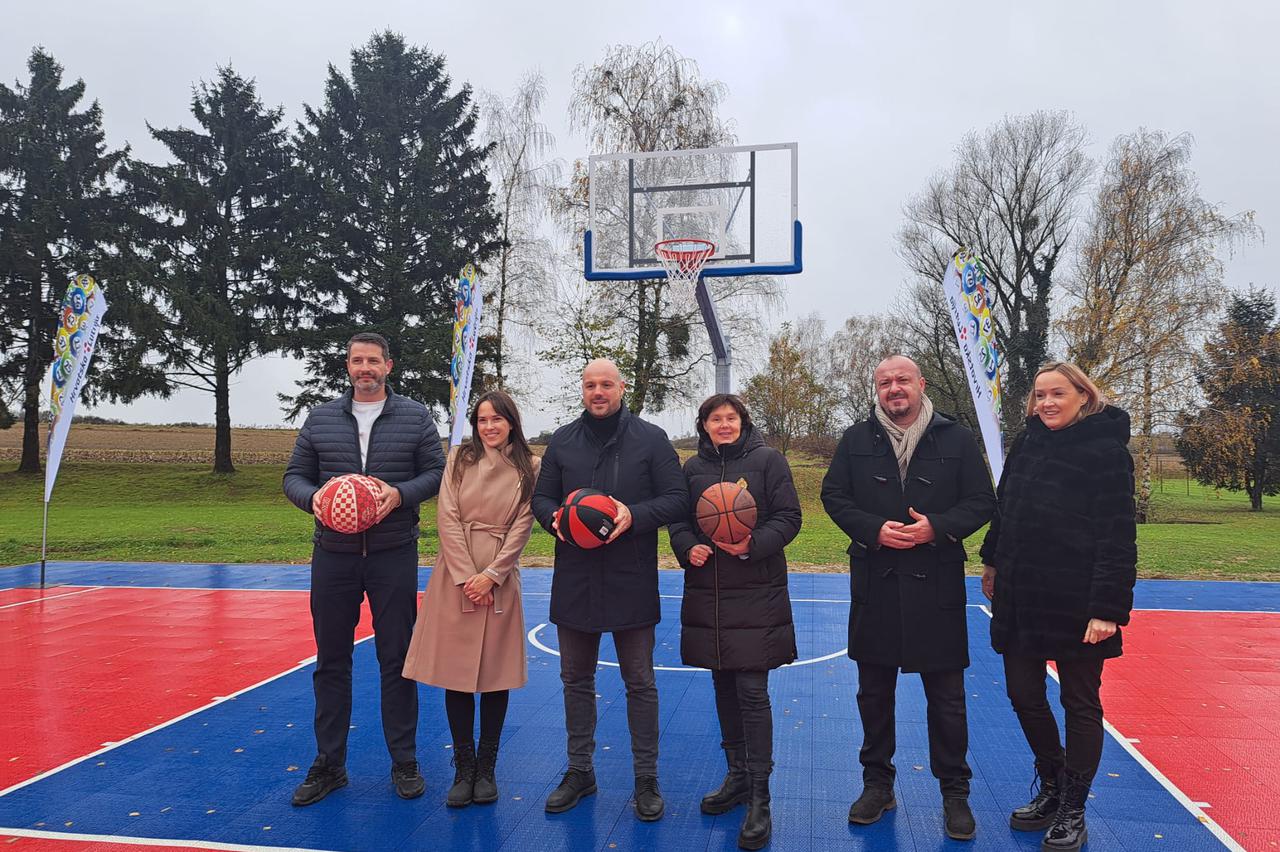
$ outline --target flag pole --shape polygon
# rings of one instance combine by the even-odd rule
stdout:
[[[47,500],[44,503],[41,558],[40,571],[40,587],[42,591],[45,587],[46,567],[47,541],[47,533],[49,504]]]

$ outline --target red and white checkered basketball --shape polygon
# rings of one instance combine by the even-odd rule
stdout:
[[[329,479],[320,489],[316,517],[323,525],[341,533],[352,534],[363,532],[374,525],[377,516],[379,487],[372,478],[359,474],[349,474]]]

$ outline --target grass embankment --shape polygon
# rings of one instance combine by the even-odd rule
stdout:
[[[307,562],[312,518],[287,503],[280,490],[283,464],[244,464],[234,476],[213,475],[204,464],[114,463],[67,460],[62,467],[50,512],[48,557],[52,560],[229,562]],[[1189,486],[1181,478],[1153,496],[1155,522],[1138,528],[1141,577],[1280,580],[1280,502],[1269,500],[1263,513],[1250,513],[1245,495]],[[791,462],[804,513],[804,529],[787,551],[792,566],[844,571],[847,539],[822,510],[819,495],[825,462],[797,455]],[[39,561],[43,478],[22,476],[8,471],[0,473],[0,566]],[[536,527],[524,560],[528,564],[549,564],[554,541]],[[434,506],[427,504],[421,552],[428,563],[435,552]],[[672,565],[664,534],[660,549],[665,564]],[[976,552],[981,533],[970,540],[970,551]]]

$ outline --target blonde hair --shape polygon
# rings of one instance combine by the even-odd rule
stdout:
[[[1086,396],[1085,403],[1077,414],[1076,422],[1102,411],[1107,407],[1108,402],[1100,390],[1081,368],[1071,362],[1057,361],[1050,361],[1041,366],[1035,375],[1031,389],[1028,395],[1026,407],[1026,416],[1030,417],[1035,415],[1036,402],[1034,380],[1044,373],[1057,372],[1068,380],[1076,390]]]

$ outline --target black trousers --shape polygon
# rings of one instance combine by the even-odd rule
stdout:
[[[659,728],[658,696],[652,658],[655,641],[655,626],[612,632],[626,694],[628,723],[631,739],[634,775],[638,776],[657,775]],[[592,771],[595,745],[594,735],[597,721],[595,679],[601,634],[580,632],[563,626],[558,627],[569,767],[583,771]]]
[[[768,688],[768,671],[725,671],[712,669],[716,708],[722,735],[722,747],[726,749],[745,748],[748,774],[756,778],[768,777],[773,769],[772,753],[773,726]]]
[[[374,641],[381,674],[381,715],[385,740],[393,762],[416,760],[416,731],[418,715],[417,684],[401,675],[416,616],[417,598],[417,545],[414,541],[399,548],[367,554],[329,552],[317,546],[313,552],[310,600],[317,654],[313,683],[316,704],[315,729],[318,752],[337,765],[345,765],[352,704],[352,654],[362,601],[367,593],[373,619]]]
[[[927,701],[927,717],[931,772],[938,779],[943,796],[968,797],[972,773],[965,759],[968,740],[963,669],[921,673]],[[892,761],[896,748],[896,724],[895,711],[898,668],[858,662],[859,686],[857,698],[864,735],[860,756],[865,786],[892,787],[896,777],[896,770]]]
[[[1103,712],[1100,696],[1101,677],[1104,664],[1102,659],[1057,661],[1061,703],[1065,712],[1066,746],[1064,753],[1057,723],[1048,704],[1046,686],[1046,660],[1004,655],[1007,692],[1030,747],[1038,763],[1055,769],[1064,766],[1090,782],[1099,766],[1104,740]]]

